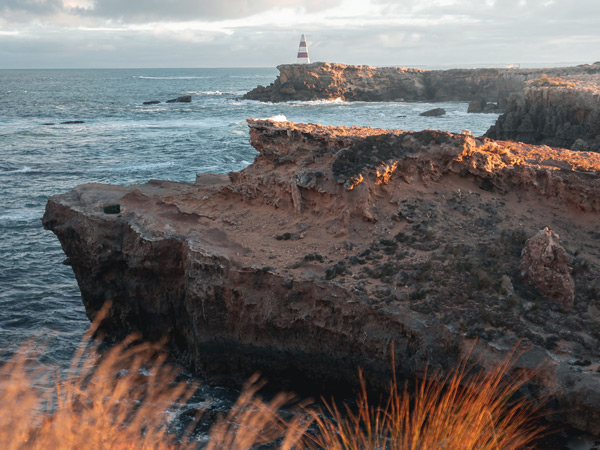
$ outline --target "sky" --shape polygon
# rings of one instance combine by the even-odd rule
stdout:
[[[302,0],[90,0],[0,0],[0,69],[23,68],[128,68],[273,67],[279,64],[295,62],[300,33],[306,34],[311,60],[382,66],[470,67],[475,66],[593,63],[600,60],[600,0]]]

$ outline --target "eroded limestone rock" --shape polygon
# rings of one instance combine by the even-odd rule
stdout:
[[[570,258],[566,251],[559,243],[559,235],[546,227],[533,237],[527,240],[523,250],[520,265],[520,276],[528,283],[534,286],[539,293],[546,298],[569,307],[573,306],[575,294],[574,281],[570,274],[569,264]]]

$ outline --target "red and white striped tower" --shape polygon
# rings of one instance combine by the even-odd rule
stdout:
[[[306,42],[304,34],[302,34],[297,57],[297,63],[300,64],[306,64],[310,63],[308,51]]]

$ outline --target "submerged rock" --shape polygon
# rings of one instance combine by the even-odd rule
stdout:
[[[600,315],[599,311],[600,249],[600,156],[429,130],[414,132],[353,127],[333,127],[249,119],[251,144],[259,151],[252,165],[241,171],[223,175],[199,174],[195,184],[155,181],[133,186],[83,185],[49,199],[42,223],[57,235],[75,273],[88,316],[93,319],[105,301],[113,303],[104,331],[121,335],[138,330],[147,340],[167,337],[172,350],[184,362],[210,380],[242,382],[257,369],[280,387],[341,389],[358,385],[357,370],[361,367],[371,388],[385,390],[391,376],[392,349],[398,376],[408,380],[424,374],[426,366],[446,371],[472,350],[483,369],[492,367],[521,341],[528,351],[515,362],[514,371],[538,371],[525,393],[552,394],[557,420],[600,435]],[[579,251],[573,261],[574,297],[571,308],[544,297],[518,277],[524,243],[548,223],[562,236],[566,251]],[[119,214],[104,213],[105,206],[119,205]],[[570,360],[594,361],[588,366],[571,366]]]
[[[160,104],[161,102],[157,100],[152,100],[154,101],[148,101],[142,103],[145,105],[149,105]]]
[[[191,95],[184,95],[186,96],[181,96],[174,99],[168,100],[167,99],[166,103],[179,103],[177,102],[185,103],[189,103],[193,100],[192,99]]]

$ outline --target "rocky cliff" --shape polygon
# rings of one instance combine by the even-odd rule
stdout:
[[[521,341],[527,351],[517,362],[514,369],[530,371],[543,364],[527,391],[532,395],[555,394],[556,419],[600,435],[600,182],[600,155],[432,131],[410,132],[363,128],[327,127],[249,119],[251,143],[259,152],[252,166],[230,175],[199,175],[195,184],[156,181],[127,187],[89,184],[50,198],[42,223],[57,235],[76,276],[88,315],[92,319],[105,301],[113,301],[106,329],[119,334],[137,330],[149,339],[166,335],[180,358],[208,377],[224,375],[241,380],[258,369],[273,381],[302,380],[297,386],[348,386],[356,383],[357,367],[363,367],[370,386],[384,388],[390,376],[392,344],[399,375],[410,378],[423,373],[427,364],[442,370],[452,366],[474,346],[482,368],[489,367]],[[555,291],[544,289],[539,277],[562,278]]]
[[[600,75],[579,75],[557,78],[544,77],[528,82],[523,95],[511,97],[505,107],[505,113],[499,119],[485,135],[497,139],[506,139],[578,150],[600,151]]]
[[[346,65],[342,64],[317,62],[312,64],[286,64],[277,67],[280,73],[276,80],[268,87],[259,86],[243,96],[245,99],[276,102],[299,100],[323,100],[339,98],[346,101],[467,101],[483,98],[487,102],[503,103],[512,94],[523,92],[526,81],[547,74],[551,76],[564,76],[576,74],[600,74],[600,64],[584,65],[574,67],[535,69],[493,69],[460,69],[429,71],[399,67],[381,67]]]

